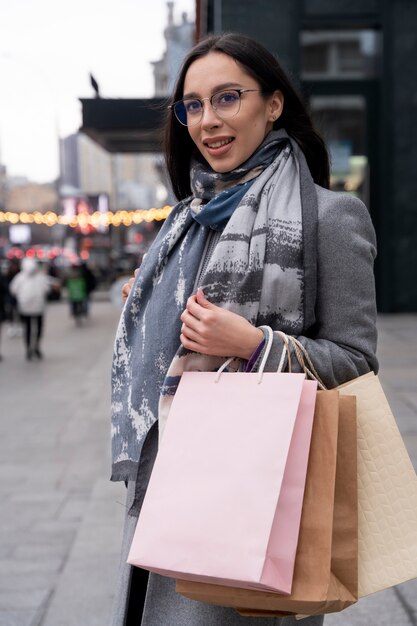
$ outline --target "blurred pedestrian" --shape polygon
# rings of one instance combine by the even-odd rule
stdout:
[[[47,267],[47,275],[53,279],[53,283],[50,291],[48,294],[48,301],[59,301],[61,298],[61,279],[60,274],[58,268],[54,262],[55,261],[51,261]]]
[[[8,291],[8,284],[5,276],[0,272],[0,361],[2,360],[1,349],[1,343],[2,327],[3,321],[7,320],[7,308],[6,310]]]
[[[39,359],[43,357],[40,347],[41,340],[43,332],[44,318],[47,296],[51,286],[51,279],[47,277],[40,267],[37,261],[31,258],[24,258],[22,262],[21,270],[13,279],[10,284],[10,291],[16,297],[18,309],[24,329],[23,335],[26,352],[26,358],[31,361],[35,356]]]
[[[88,318],[90,307],[90,298],[91,294],[96,288],[97,284],[97,280],[95,275],[91,269],[86,263],[81,263],[81,272],[83,277],[85,281],[86,292],[86,296],[84,302],[84,313]]]
[[[21,268],[20,261],[16,259],[11,260],[7,270],[6,278],[8,287],[8,292],[6,296],[6,317],[9,323],[7,331],[8,337],[13,338],[22,336],[22,327],[16,298],[10,291],[9,286],[15,276],[20,272]]]
[[[78,326],[82,323],[82,318],[86,313],[87,283],[80,266],[73,265],[70,269],[69,274],[66,281],[67,295],[70,306],[70,312]]]

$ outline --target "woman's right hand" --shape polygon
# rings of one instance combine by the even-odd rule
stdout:
[[[136,276],[139,270],[139,268],[137,268],[134,272],[134,276],[129,279],[127,283],[124,284],[122,288],[122,292],[123,302],[127,302],[126,301],[130,292]]]

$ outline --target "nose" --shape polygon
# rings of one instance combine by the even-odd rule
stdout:
[[[204,99],[202,115],[201,124],[202,128],[211,128],[215,126],[219,126],[221,123],[221,119],[216,113],[208,97],[207,99]]]

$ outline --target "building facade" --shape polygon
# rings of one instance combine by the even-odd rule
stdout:
[[[160,155],[155,153],[139,154],[111,154],[83,133],[75,133],[61,140],[60,145],[60,188],[62,196],[74,196],[106,194],[109,198],[110,208],[127,210],[146,209],[157,206],[166,199],[167,191],[161,183],[160,168]]]
[[[376,273],[379,310],[383,312],[417,311],[417,141],[415,120],[417,111],[417,3],[413,0],[283,0],[259,0],[255,3],[239,0],[197,0],[197,33],[199,38],[209,33],[232,31],[245,33],[259,40],[275,54],[298,86],[311,110],[314,121],[325,137],[332,162],[332,188],[359,195],[368,206],[377,232],[378,246]]]
[[[68,189],[89,194],[106,193],[111,195],[113,191],[112,186],[112,171],[111,156],[96,143],[86,136],[80,133],[74,133],[60,140],[60,182],[61,188]]]
[[[182,13],[181,19],[181,23],[175,23],[174,16],[174,2],[167,2],[168,16],[166,28],[164,30],[165,46],[165,50],[161,59],[152,63],[154,69],[155,97],[161,97],[169,95],[173,90],[178,73],[185,55],[192,46],[194,42],[195,26],[194,22],[190,22],[186,12]]]

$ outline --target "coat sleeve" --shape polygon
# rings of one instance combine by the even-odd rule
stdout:
[[[375,284],[373,266],[376,253],[375,233],[368,211],[363,203],[355,197],[321,190],[326,201],[321,201],[319,197],[317,271],[316,323],[307,336],[302,335],[297,337],[306,349],[318,373],[326,386],[331,388],[373,370],[377,373],[376,345],[377,341]],[[272,372],[276,367],[282,351],[282,340],[275,334],[274,342],[266,368]],[[294,355],[292,355],[293,371],[300,371]]]

